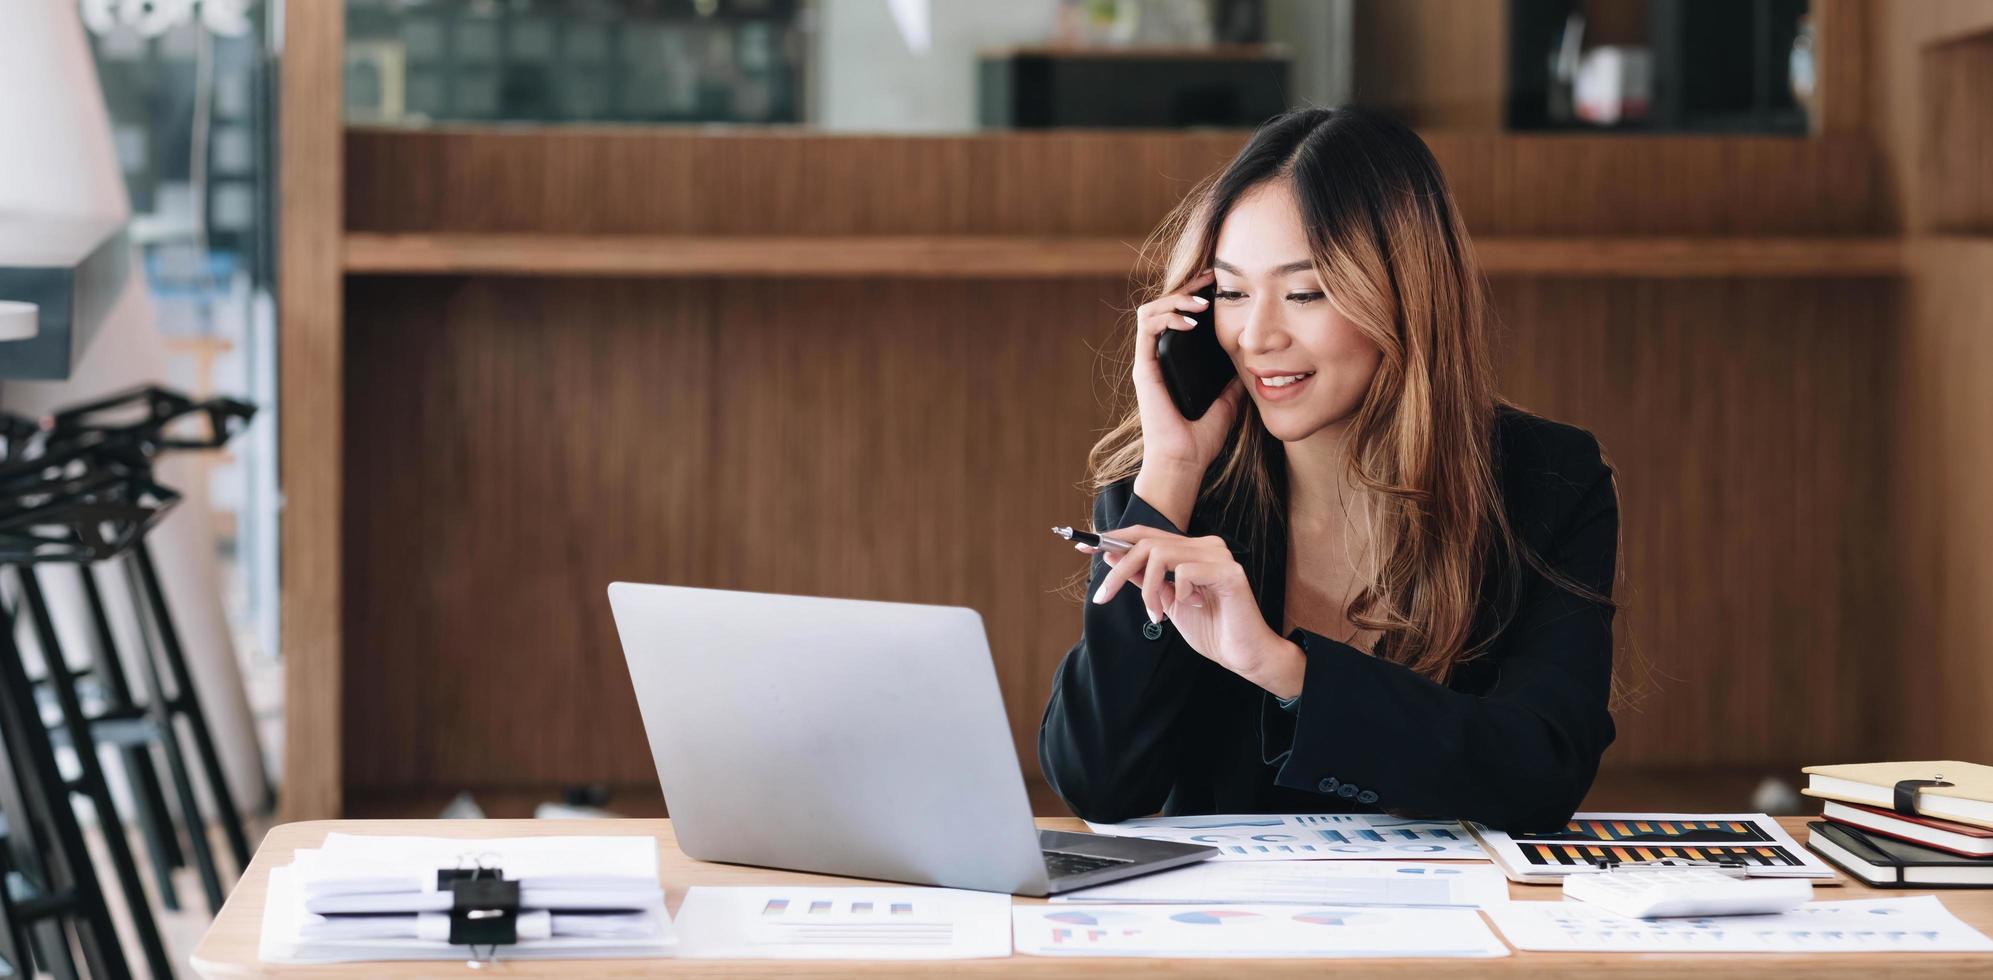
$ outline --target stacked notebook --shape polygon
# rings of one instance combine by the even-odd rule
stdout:
[[[503,959],[669,956],[678,941],[666,912],[655,840],[651,837],[541,837],[470,841],[436,838],[333,834],[319,848],[297,850],[290,865],[271,869],[260,955],[267,962],[303,963],[419,959],[471,959],[473,952],[449,942],[453,892],[439,880],[439,871],[479,870],[518,883],[517,943],[502,948]]]
[[[1848,873],[1876,887],[1993,887],[1993,767],[1949,761],[1807,767],[1810,783],[1802,792],[1824,800],[1823,820],[1809,824],[1809,847]],[[1903,780],[1936,780],[1940,778],[1949,786],[1917,786],[1912,815],[1895,812],[1896,785]]]

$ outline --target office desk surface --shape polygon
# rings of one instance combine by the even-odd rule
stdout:
[[[1230,976],[1248,968],[1255,976],[1319,974],[1331,969],[1340,977],[1508,974],[1535,978],[1609,975],[1617,977],[1681,976],[1712,971],[1807,977],[1993,975],[1993,954],[1824,954],[1807,956],[1754,954],[1617,954],[1520,952],[1503,959],[1269,960],[1054,958],[1015,955],[1011,958],[938,962],[822,961],[617,960],[506,962],[481,973],[505,976],[849,976],[1016,975],[1033,977],[1122,976]],[[307,821],[273,828],[192,957],[202,976],[371,977],[383,975],[462,978],[469,975],[462,960],[305,966],[268,965],[257,962],[258,937],[269,870],[289,862],[294,849],[317,846],[329,832],[465,837],[654,834],[660,841],[661,871],[674,915],[689,886],[809,882],[861,884],[854,880],[696,861],[678,852],[669,820],[542,821],[530,820]],[[1983,932],[1993,933],[1993,890],[1936,891],[1954,915]],[[1933,892],[1875,890],[1849,880],[1845,885],[1818,889],[1821,900],[1911,896]],[[1518,900],[1560,900],[1556,887],[1511,884],[1511,897]],[[1781,823],[1803,842],[1806,818],[1781,818]],[[1043,819],[1039,826],[1055,829],[1084,829],[1072,819]]]

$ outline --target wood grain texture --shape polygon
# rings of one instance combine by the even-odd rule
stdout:
[[[1921,225],[1942,233],[1993,234],[1993,102],[1993,31],[1975,36],[1928,45],[1920,55],[1921,125],[1919,177],[1925,211]]]
[[[1812,0],[1809,13],[1815,32],[1816,93],[1817,107],[1813,121],[1814,132],[1850,136],[1866,135],[1873,123],[1874,65],[1871,36],[1877,5],[1870,0]]]
[[[1897,371],[1893,465],[1897,587],[1903,606],[1903,629],[1882,696],[1899,719],[1887,743],[1896,757],[1983,759],[1993,755],[1993,733],[1985,722],[1993,692],[1993,530],[1983,501],[1993,498],[1993,447],[1985,436],[1993,420],[1985,373],[1993,358],[1993,242],[1986,170],[1993,167],[1984,62],[1993,57],[1993,0],[1880,4],[1873,16],[1875,134],[1885,189],[1884,212],[1908,231]],[[1942,234],[1945,228],[1964,228],[1972,235]]]
[[[353,791],[647,781],[652,771],[602,590],[613,579],[973,606],[985,616],[1021,758],[1035,772],[1035,731],[1054,665],[1078,633],[1079,607],[1057,589],[1076,564],[1035,530],[1084,518],[1088,501],[1077,488],[1094,431],[1106,421],[1089,347],[1119,342],[1111,307],[1126,300],[1117,280],[1032,283],[354,278],[348,285],[346,776]],[[1861,709],[1875,649],[1888,639],[1886,543],[1863,516],[1881,511],[1892,289],[1885,282],[1741,281],[1618,282],[1503,279],[1495,290],[1509,332],[1502,349],[1506,389],[1523,404],[1596,431],[1624,471],[1631,638],[1664,675],[1643,711],[1626,715],[1609,765],[1764,764],[1861,751],[1881,720]]]
[[[1869,50],[1873,72],[1871,133],[1878,150],[1875,162],[1882,192],[1877,204],[1884,226],[1914,232],[1932,229],[1940,212],[1929,203],[1929,194],[1947,189],[1932,186],[1923,156],[1939,135],[1930,129],[1939,124],[1975,127],[1973,118],[1984,119],[1984,93],[1976,104],[1948,98],[1945,104],[1966,111],[1965,118],[1933,118],[1936,103],[1927,102],[1927,56],[1934,48],[1993,32],[1993,0],[1935,0],[1923,3],[1876,4],[1871,14]],[[1981,148],[1982,157],[1993,150]]]
[[[1622,526],[1622,667],[1630,649],[1653,669],[1641,704],[1617,716],[1621,737],[1606,757],[1613,768],[1760,765],[1772,770],[1787,759],[1865,757],[1892,721],[1873,710],[1872,686],[1884,682],[1896,613],[1886,527],[1895,291],[1888,283],[1691,281],[1669,282],[1502,280],[1494,288],[1507,333],[1499,349],[1504,392],[1523,406],[1594,431],[1618,470]]]
[[[889,277],[899,279],[1052,279],[1121,277],[1135,268],[1141,233],[1119,237],[923,236],[821,236],[817,237],[479,234],[386,234],[357,232],[346,235],[344,251],[347,272],[365,274],[484,274],[514,276],[570,276]],[[1812,238],[1746,237],[1487,237],[1474,243],[1487,274],[1558,277],[1874,277],[1900,274],[1902,258],[1898,239],[1845,236]]]
[[[275,827],[192,956],[193,968],[208,978],[249,976],[351,978],[381,976],[386,964],[370,963],[298,967],[259,963],[256,949],[271,868],[289,864],[296,849],[320,846],[328,833],[438,836],[467,839],[559,835],[651,835],[659,841],[659,873],[666,890],[667,907],[675,913],[690,886],[803,885],[848,886],[859,882],[849,879],[695,861],[680,852],[669,820],[501,820],[467,821],[397,820],[389,821],[324,821]],[[1741,975],[1806,978],[1951,977],[1982,975],[1993,969],[1993,953],[1961,953],[1786,955],[1746,954],[1605,954],[1521,952],[1499,959],[1352,959],[1333,962],[1336,977],[1525,976],[1536,978],[1667,978]],[[1103,976],[1155,977],[1320,976],[1326,971],[1322,959],[1172,959],[1013,957],[949,962],[600,960],[585,965],[592,976],[862,977],[1001,976],[1076,978]],[[1993,891],[1944,891],[1944,906],[1969,926],[1993,932]],[[511,961],[501,967],[507,977],[571,976],[578,967],[573,961]],[[393,976],[459,978],[466,972],[462,961],[392,963]],[[1855,900],[1901,897],[1906,892],[1877,890],[1844,877],[1844,884],[1821,891],[1822,899]],[[1557,901],[1561,892],[1552,886],[1510,884],[1509,897],[1516,901]],[[1060,830],[1084,829],[1076,819],[1039,820],[1039,827]],[[1781,818],[1782,826],[1802,841],[1806,833],[1803,818]],[[1043,899],[1017,898],[1015,904],[1041,904]]]
[[[1900,529],[1898,580],[1906,611],[1893,693],[1901,725],[1892,733],[1902,757],[1993,759],[1993,727],[1987,724],[1989,702],[1993,697],[1993,516],[1986,504],[1993,496],[1993,392],[1986,379],[1993,354],[1993,239],[1921,236],[1913,241],[1898,387],[1902,394],[1895,458]]]
[[[362,232],[817,236],[862,235],[1129,236],[1153,227],[1196,181],[1225,163],[1246,139],[1246,132],[1062,132],[890,137],[811,134],[790,130],[705,132],[571,127],[501,131],[445,128],[418,132],[355,128],[347,133],[346,228]],[[1872,146],[1867,138],[1515,136],[1434,131],[1423,134],[1448,176],[1468,226],[1477,236],[1626,235],[1669,236],[1735,235],[1804,236],[1862,235],[1878,227]]]
[[[1381,109],[1420,128],[1497,132],[1503,129],[1507,84],[1508,12],[1506,3],[1460,3],[1449,0],[1356,0],[1352,7],[1353,60],[1352,102]]]
[[[342,787],[340,743],[341,675],[340,507],[346,476],[341,450],[344,321],[341,306],[342,271],[340,266],[343,132],[340,118],[343,69],[344,4],[298,3],[287,8],[281,76],[279,268],[280,476],[283,491],[280,617],[285,668],[285,730],[281,813],[288,819],[337,815]]]
[[[354,279],[349,286],[348,641],[346,670],[348,778],[356,788],[648,781],[653,774],[602,589],[613,579],[969,605],[985,615],[1020,744],[1030,746],[1052,666],[1077,633],[1078,605],[1053,591],[1079,563],[1040,529],[1084,517],[1086,500],[1074,485],[1099,422],[1087,337],[1110,318],[1115,283],[719,282]]]

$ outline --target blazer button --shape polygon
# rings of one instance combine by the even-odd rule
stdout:
[[[1374,791],[1364,790],[1358,794],[1357,799],[1359,803],[1367,805],[1376,803],[1378,799],[1377,795]]]
[[[1145,638],[1152,641],[1159,640],[1162,638],[1164,630],[1161,624],[1152,622],[1147,622],[1142,627],[1142,631]]]
[[[1332,776],[1321,780],[1317,786],[1320,792],[1327,794],[1336,792],[1338,785],[1338,780]]]
[[[1337,795],[1342,798],[1347,799],[1353,798],[1358,794],[1359,789],[1355,784],[1343,783],[1336,791]]]

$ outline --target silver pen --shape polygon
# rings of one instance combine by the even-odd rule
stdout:
[[[1119,554],[1127,552],[1133,545],[1129,542],[1113,537],[1067,527],[1054,526],[1050,529],[1056,536],[1078,544],[1083,544],[1111,553]]]

